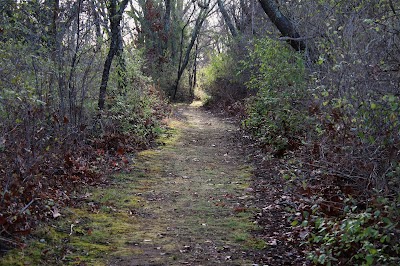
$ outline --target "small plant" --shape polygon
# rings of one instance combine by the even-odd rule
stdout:
[[[110,83],[112,84],[110,96],[108,100],[109,109],[105,113],[105,117],[106,125],[102,133],[115,133],[133,137],[139,146],[148,146],[150,142],[162,132],[160,121],[168,114],[167,102],[163,99],[162,94],[154,85],[151,85],[151,78],[145,76],[140,68],[143,60],[141,53],[137,51],[127,59],[127,74],[126,76],[130,90],[123,92],[118,91],[117,87],[119,76],[115,73],[111,76]]]
[[[356,205],[346,205],[343,216],[339,218],[330,218],[324,217],[315,209],[313,215],[304,215],[305,219],[301,224],[310,230],[309,239],[303,243],[309,247],[308,257],[314,264],[335,265],[383,265],[398,265],[400,252],[399,237],[398,221],[399,213],[395,203],[391,204],[387,199],[378,199],[374,208],[370,208],[360,211]]]
[[[162,132],[160,121],[165,116],[164,112],[166,107],[166,103],[162,99],[152,92],[145,93],[137,91],[131,91],[128,95],[116,97],[115,101],[107,116],[113,127],[118,133],[134,136],[139,144],[141,143],[146,145]]]

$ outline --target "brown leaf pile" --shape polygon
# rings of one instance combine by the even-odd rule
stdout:
[[[22,123],[4,129],[7,134],[0,138],[0,254],[14,247],[23,247],[24,236],[28,235],[40,221],[56,219],[62,215],[62,209],[66,206],[72,206],[79,198],[79,191],[86,187],[103,184],[108,173],[124,170],[129,171],[132,167],[132,154],[151,145],[155,134],[144,137],[118,133],[117,129],[110,133],[105,132],[101,137],[89,137],[91,133],[86,126],[71,126],[68,118],[60,119],[55,114],[46,119],[43,110],[35,112],[30,112],[31,117],[27,117]],[[169,114],[166,104],[155,105],[154,118],[159,120]],[[42,127],[36,126],[42,123]]]

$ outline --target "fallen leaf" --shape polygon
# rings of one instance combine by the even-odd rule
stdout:
[[[276,246],[277,244],[277,240],[276,239],[273,239],[267,243],[272,246]]]
[[[235,207],[234,210],[234,212],[238,213],[245,212],[246,212],[246,208],[244,207]]]
[[[117,153],[119,155],[123,155],[125,153],[124,148],[120,146],[119,148],[118,146]]]
[[[307,231],[301,231],[299,234],[300,238],[304,240],[309,234],[309,232]]]
[[[51,212],[52,212],[53,218],[56,218],[62,215],[60,213],[57,208],[57,207],[54,206]]]

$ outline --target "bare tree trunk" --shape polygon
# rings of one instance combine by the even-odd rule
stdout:
[[[171,0],[164,0],[165,4],[165,13],[163,18],[164,22],[164,28],[162,44],[162,56],[164,56],[166,51],[168,47],[170,30],[171,26]]]
[[[228,27],[230,32],[231,32],[232,36],[235,37],[238,35],[236,29],[233,24],[231,19],[224,6],[224,2],[223,4],[222,0],[217,0],[218,2],[218,6],[221,13],[224,19],[224,20]]]
[[[195,53],[193,67],[192,71],[191,88],[191,97],[194,98],[194,90],[197,84],[197,61],[199,50],[199,38],[197,38],[196,46],[195,49]]]
[[[72,60],[70,67],[70,71],[68,79],[68,86],[69,108],[69,113],[70,119],[73,125],[76,125],[77,120],[76,103],[76,90],[75,86],[74,81],[76,70],[78,52],[80,48],[80,19],[81,7],[83,0],[78,0],[77,12],[76,31],[76,37],[75,48]]]
[[[53,74],[50,79],[50,83],[53,83],[53,77],[57,79],[58,86],[59,102],[60,100],[59,107],[59,116],[64,117],[66,113],[65,100],[65,87],[66,89],[65,78],[63,68],[63,60],[61,38],[62,31],[59,26],[59,22],[60,2],[59,0],[54,0],[51,2],[52,8],[52,17],[51,24],[49,32],[50,37],[49,40],[49,46],[51,50],[51,58],[55,65],[57,70],[54,72],[57,74]],[[66,130],[66,127],[63,128]]]
[[[123,52],[123,40],[122,35],[120,30],[118,34],[116,55],[118,60],[117,63],[117,69],[118,79],[117,84],[120,95],[125,95],[126,93],[127,81],[126,72],[127,74],[126,65],[126,61]]]
[[[102,42],[101,41],[102,37],[101,28],[101,21],[99,13],[97,10],[96,5],[94,0],[92,0],[89,2],[93,13],[93,18],[96,30],[96,43],[95,50],[96,52],[99,51]]]
[[[113,46],[113,40],[106,59],[104,65],[101,84],[99,94],[98,107],[100,110],[104,109],[106,95],[106,91],[109,78],[109,74],[113,58],[115,56],[116,50]]]
[[[109,12],[109,16],[111,31],[111,41],[109,51],[104,65],[101,83],[99,93],[98,107],[100,110],[104,109],[106,95],[107,85],[109,79],[109,75],[112,63],[114,56],[118,54],[118,57],[123,56],[121,52],[122,46],[122,38],[120,24],[122,19],[122,15],[127,4],[129,0],[124,0],[120,3],[117,3],[117,0],[111,0],[108,8]],[[117,6],[120,8],[117,11]]]
[[[176,95],[179,85],[180,80],[189,62],[190,56],[191,51],[197,38],[207,14],[207,10],[202,8],[202,9],[196,21],[196,23],[192,33],[191,39],[189,44],[186,50],[185,56],[183,60],[179,65],[178,69],[177,78],[174,85],[173,98],[174,99],[176,99]],[[183,45],[183,42],[181,42],[181,45]]]
[[[275,26],[276,26],[283,36],[291,38],[288,42],[295,50],[300,51],[306,51],[306,45],[303,40],[299,40],[300,34],[296,30],[293,25],[287,17],[283,15],[276,4],[275,0],[259,0],[260,3],[264,11],[268,16]]]

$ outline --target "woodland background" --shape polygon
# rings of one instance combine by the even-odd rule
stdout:
[[[150,146],[163,129],[163,119],[170,114],[169,101],[190,101],[195,98],[202,99],[207,107],[223,109],[227,114],[238,116],[242,120],[243,134],[258,146],[266,161],[272,161],[281,167],[277,179],[283,179],[300,203],[293,207],[292,225],[307,234],[301,240],[309,251],[309,260],[316,264],[337,264],[354,263],[395,265],[399,262],[400,146],[400,3],[393,0],[286,0],[192,0],[99,0],[34,0],[30,1],[0,0],[0,7],[0,241],[1,251],[21,245],[23,238],[41,221],[54,217],[61,206],[72,204],[78,186],[101,184],[107,172],[119,170],[129,164],[131,153]]]

